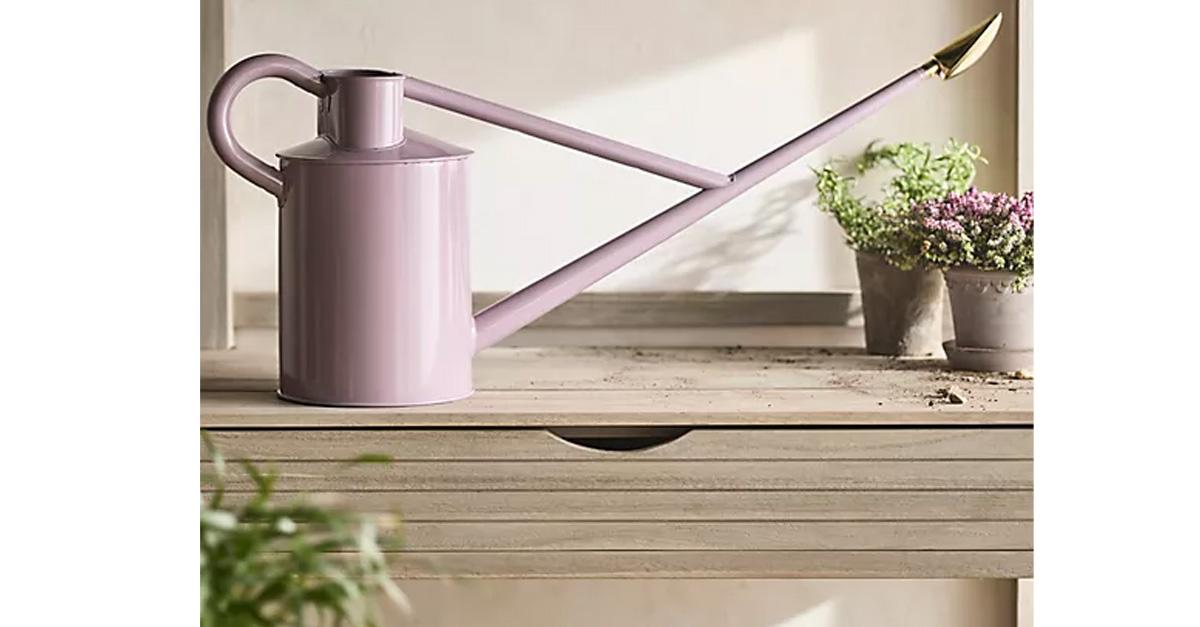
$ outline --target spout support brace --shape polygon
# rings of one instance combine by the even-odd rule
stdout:
[[[547,141],[704,189],[723,187],[731,181],[729,176],[594,134],[492,102],[411,77],[406,77],[405,96],[414,100],[532,136]]]

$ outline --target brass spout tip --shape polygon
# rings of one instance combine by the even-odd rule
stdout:
[[[934,54],[931,60],[926,66],[930,75],[936,75],[945,80],[955,77],[974,65],[987,51],[999,31],[1002,19],[1002,13],[997,13]]]

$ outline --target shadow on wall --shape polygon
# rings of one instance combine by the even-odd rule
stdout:
[[[766,195],[766,201],[755,210],[750,222],[733,228],[709,226],[702,222],[692,227],[689,239],[682,245],[676,247],[672,257],[658,273],[631,283],[632,290],[676,290],[680,291],[701,290],[714,282],[722,283],[722,276],[735,275],[745,271],[746,266],[775,248],[787,235],[795,233],[798,210],[815,196],[812,176],[773,189]]]

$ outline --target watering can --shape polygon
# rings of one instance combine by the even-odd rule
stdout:
[[[472,357],[479,351],[493,345],[831,139],[929,77],[951,78],[977,62],[999,30],[1001,16],[997,14],[901,77],[728,176],[401,74],[369,69],[318,70],[297,59],[278,54],[254,55],[232,66],[216,83],[207,109],[208,134],[216,153],[233,171],[277,198],[280,210],[279,247],[279,396],[290,401],[329,406],[404,406],[438,403],[464,398],[472,393]],[[468,151],[404,126],[404,99],[417,101],[694,186],[700,191],[478,313],[472,314],[468,253]],[[229,112],[238,93],[253,80],[278,77],[319,98],[316,138],[278,153],[279,169],[250,154],[233,138]]]

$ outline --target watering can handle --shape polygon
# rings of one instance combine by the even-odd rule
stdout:
[[[316,96],[324,96],[325,89],[320,79],[320,71],[294,58],[278,54],[262,54],[247,58],[233,66],[223,74],[214,87],[207,111],[207,123],[209,138],[217,155],[233,170],[252,183],[280,199],[283,193],[283,183],[280,171],[247,151],[233,136],[230,124],[230,112],[234,101],[242,89],[255,80],[272,77],[283,79]]]

